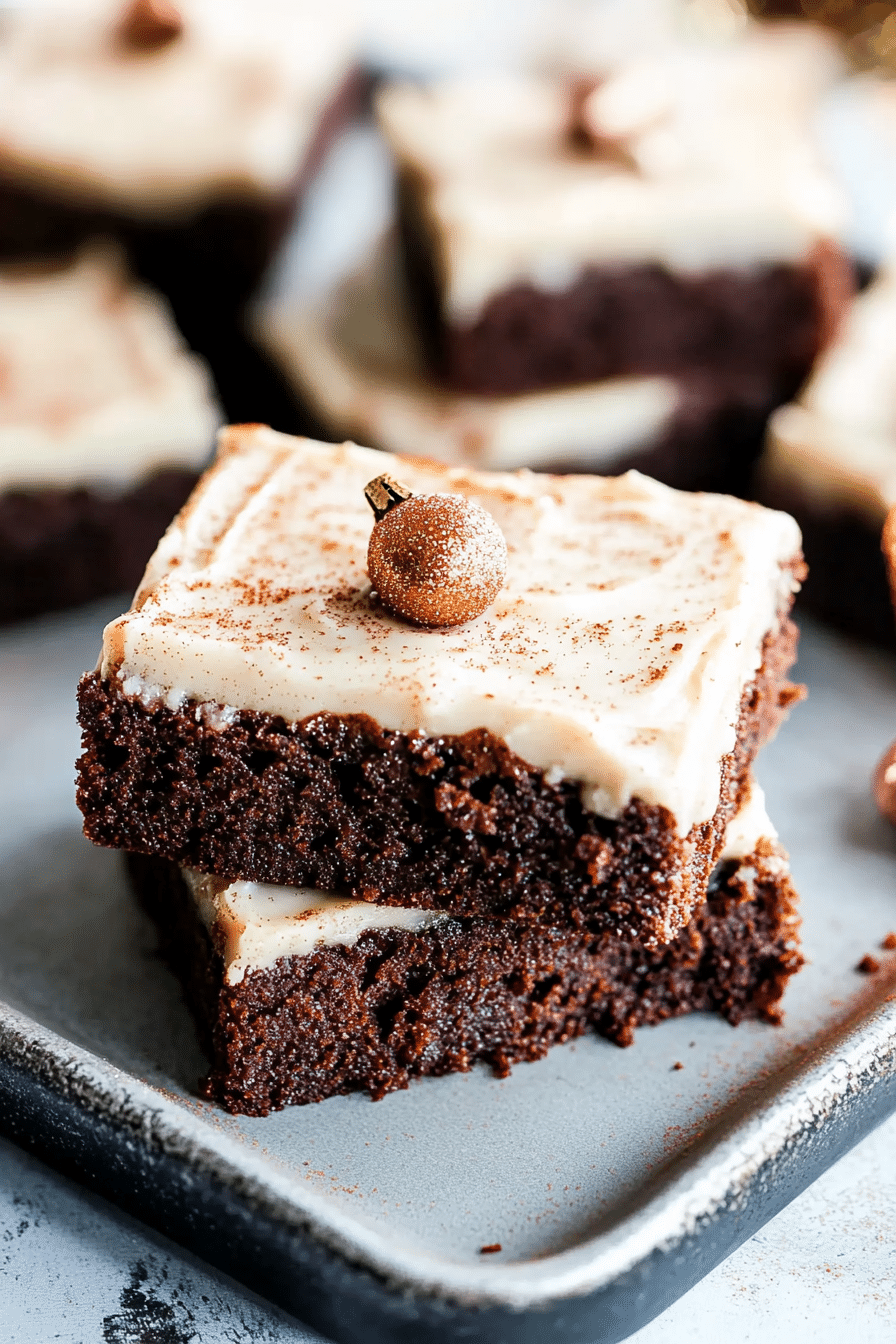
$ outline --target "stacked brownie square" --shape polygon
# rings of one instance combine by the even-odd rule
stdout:
[[[796,643],[788,612],[802,573],[799,532],[788,516],[725,497],[682,494],[634,473],[614,478],[482,473],[284,436],[258,425],[224,430],[217,460],[159,546],[130,610],[106,629],[99,666],[80,683],[79,802],[91,840],[126,851],[135,883],[194,1011],[213,1063],[205,1092],[231,1110],[256,1114],[362,1087],[378,1097],[420,1075],[466,1070],[482,1059],[501,1072],[591,1028],[627,1045],[636,1026],[697,1009],[777,1020],[784,983],[799,966],[794,889],[752,775],[754,757],[799,692],[786,679]],[[466,622],[434,629],[393,613],[370,584],[366,557],[374,526],[364,487],[385,472],[401,484],[395,516],[419,498],[487,512],[507,543],[506,579],[492,602]],[[434,531],[442,572],[461,582],[455,527]],[[412,532],[392,557],[399,569],[424,543]]]
[[[852,286],[851,268],[837,242],[842,221],[839,194],[814,142],[812,114],[843,66],[833,40],[821,32],[748,26],[736,41],[677,42],[585,77],[450,78],[428,85],[387,85],[377,97],[380,125],[396,162],[406,294],[381,278],[392,263],[379,256],[310,314],[276,310],[265,331],[266,341],[332,433],[357,435],[379,447],[480,466],[616,472],[632,466],[680,487],[744,491],[770,409],[793,396],[835,325]]]

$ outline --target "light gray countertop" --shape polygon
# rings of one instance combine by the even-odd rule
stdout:
[[[0,1140],[0,1344],[240,1344],[244,1340],[310,1344],[319,1338],[247,1290],[10,1144]],[[633,1344],[685,1344],[722,1338],[734,1344],[841,1344],[853,1329],[865,1344],[890,1344],[896,1336],[896,1117],[890,1119],[677,1303],[631,1339]]]

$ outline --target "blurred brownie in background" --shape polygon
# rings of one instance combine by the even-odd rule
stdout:
[[[379,241],[364,263],[312,304],[276,295],[256,311],[254,336],[281,369],[326,436],[369,444],[387,451],[492,470],[530,469],[616,473],[635,468],[677,488],[747,493],[754,445],[760,441],[769,410],[767,386],[747,370],[689,371],[682,375],[624,375],[590,383],[492,396],[449,389],[427,369],[393,232]]]
[[[534,78],[446,80],[427,87],[395,85],[380,92],[379,119],[398,163],[405,264],[430,371],[451,390],[499,397],[623,377],[666,376],[681,384],[708,377],[718,386],[749,384],[765,413],[794,394],[832,331],[853,286],[852,268],[838,242],[843,223],[841,198],[815,144],[810,120],[819,100],[843,69],[835,40],[819,30],[750,26],[733,42],[676,43],[589,83]],[[762,436],[754,430],[749,453],[755,454]]]
[[[116,249],[94,246],[67,263],[29,263],[0,269],[0,622],[76,604],[136,585],[160,535],[186,498],[211,450],[220,417],[210,378],[202,361],[186,349],[163,300],[130,279]]]
[[[211,359],[222,386],[231,370],[216,368],[219,351],[228,364],[222,334],[268,264],[332,138],[359,106],[362,82],[357,66],[357,23],[351,0],[335,0],[322,7],[302,0],[53,0],[8,15],[0,32],[0,258],[65,253],[96,232],[117,234],[126,244],[137,272],[167,295],[188,342]]]
[[[887,511],[896,501],[896,267],[890,266],[856,299],[836,343],[823,354],[797,401],[779,409],[771,419],[766,450],[759,465],[758,490],[762,498],[793,513],[800,523],[810,572],[801,600],[847,632],[893,646],[896,633],[880,539]]]

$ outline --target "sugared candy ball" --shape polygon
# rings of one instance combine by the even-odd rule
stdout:
[[[887,751],[879,762],[874,775],[873,786],[875,801],[880,812],[887,820],[896,825],[896,742]]]
[[[485,611],[505,583],[507,552],[504,536],[492,516],[480,506],[462,496],[445,494],[413,495],[384,514],[373,526],[368,551],[368,574],[384,605],[402,617],[419,624],[436,627],[454,626],[468,621]]]

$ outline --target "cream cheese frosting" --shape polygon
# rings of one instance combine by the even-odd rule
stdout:
[[[607,155],[573,153],[565,143],[570,114],[569,87],[561,80],[487,77],[447,80],[428,86],[394,85],[383,90],[377,103],[381,124],[399,162],[422,186],[423,210],[435,240],[445,313],[458,322],[472,321],[490,296],[518,282],[549,290],[567,288],[583,268],[603,264],[657,263],[679,272],[800,261],[818,240],[840,232],[845,208],[811,133],[811,115],[819,98],[842,68],[834,43],[817,30],[749,28],[736,43],[675,43],[653,55],[623,63],[601,82],[585,108],[594,131],[624,147],[628,168]]]
[[[214,938],[223,960],[225,984],[238,985],[248,973],[272,968],[280,958],[307,956],[324,947],[353,945],[365,932],[378,929],[399,929],[419,933],[451,918],[442,911],[379,905],[339,897],[309,888],[284,887],[246,881],[232,882],[185,868],[180,871],[195,902],[201,920]],[[728,825],[722,860],[747,860],[762,840],[774,842],[777,834],[767,815],[762,790],[753,782],[748,802]],[[774,860],[766,854],[765,866]],[[782,853],[781,866],[787,867]]]
[[[847,506],[864,514],[872,525],[879,526],[896,499],[896,266],[890,266],[855,300],[834,343],[821,356],[797,403],[780,408],[772,417],[762,469],[768,480],[797,483],[801,494],[824,508]]]
[[[334,436],[346,436],[399,454],[422,455],[444,462],[500,470],[528,467],[542,470],[576,461],[583,469],[606,470],[633,451],[655,443],[671,425],[681,401],[675,380],[659,377],[626,377],[558,390],[510,396],[482,397],[446,392],[427,374],[398,270],[392,238],[382,240],[365,263],[310,307],[271,305],[256,321],[258,336]]]
[[[635,473],[615,478],[486,473],[400,458],[347,444],[336,446],[287,437],[261,426],[234,426],[222,433],[217,461],[157,548],[131,610],[105,629],[100,671],[149,703],[185,704],[261,711],[295,721],[319,712],[368,714],[386,728],[436,737],[486,727],[535,768],[579,782],[586,807],[613,818],[633,797],[669,808],[681,836],[713,817],[720,799],[720,762],[734,748],[741,696],[761,665],[763,641],[796,588],[791,562],[800,547],[799,529],[789,516],[729,498],[676,492]],[[442,491],[470,496],[495,517],[509,547],[506,586],[483,616],[451,631],[419,629],[387,614],[371,593],[364,565],[372,521],[362,487],[386,470],[417,492]]]
[[[265,196],[285,190],[301,168],[323,109],[355,61],[358,29],[353,0],[331,0],[323,7],[306,0],[176,0],[184,22],[182,35],[158,51],[130,53],[116,37],[125,0],[52,0],[48,5],[28,6],[5,17],[0,54],[0,165],[4,172],[72,197],[142,215],[190,212],[221,194]]]
[[[204,925],[218,936],[225,968],[225,982],[232,985],[240,982],[248,971],[272,967],[280,957],[307,956],[320,947],[355,944],[362,934],[372,929],[395,928],[419,932],[449,918],[444,912],[376,905],[335,896],[310,888],[292,888],[245,881],[228,882],[190,869],[182,869],[183,878],[192,894]]]
[[[6,268],[0,275],[0,489],[85,486],[113,489],[128,485],[164,466],[198,468],[208,460],[221,418],[206,365],[186,348],[161,297],[130,280],[115,249],[99,247],[84,252],[69,265],[52,268]]]

